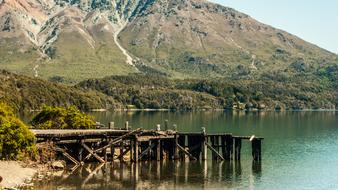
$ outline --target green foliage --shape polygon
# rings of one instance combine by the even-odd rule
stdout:
[[[77,87],[98,91],[110,96],[115,100],[124,105],[134,105],[138,108],[142,109],[146,108],[159,109],[188,110],[205,109],[203,108],[233,109],[240,103],[251,105],[246,107],[259,109],[259,105],[266,105],[268,109],[275,109],[277,104],[279,109],[289,109],[322,108],[333,109],[337,102],[337,91],[332,82],[328,80],[326,86],[321,85],[316,79],[310,78],[305,74],[301,74],[290,77],[285,75],[286,80],[277,80],[272,76],[265,75],[265,77],[259,80],[241,79],[236,80],[232,79],[220,78],[216,80],[196,80],[192,79],[180,80],[172,80],[164,77],[144,75],[138,74],[139,75],[119,76],[114,76],[101,79],[92,79],[79,83]],[[328,67],[326,69],[336,73],[336,68]],[[338,81],[333,78],[333,82]]]
[[[0,69],[0,100],[9,104],[17,111],[24,112],[32,110],[40,110],[42,105],[57,106],[67,107],[73,105],[84,111],[88,111],[92,109],[105,108],[105,109],[114,108],[119,108],[122,106],[111,98],[101,93],[83,89],[79,89],[74,87],[57,84],[47,81],[35,78],[31,78],[23,75],[17,75]]]
[[[0,159],[21,159],[28,155],[34,156],[36,150],[35,147],[35,137],[30,131],[27,126],[16,117],[13,112],[12,108],[5,104],[0,102],[0,140],[1,138],[0,145]]]
[[[90,129],[95,128],[95,123],[92,117],[78,110],[76,107],[72,106],[67,108],[55,107],[45,106],[40,113],[35,116],[31,122],[34,127],[34,128],[41,129]]]

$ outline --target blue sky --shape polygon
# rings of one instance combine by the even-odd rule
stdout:
[[[305,40],[315,44],[332,52],[338,53],[338,0],[282,0],[278,1],[274,0],[210,0],[212,1],[235,9],[247,14],[261,22],[262,22],[286,31],[298,36]]]

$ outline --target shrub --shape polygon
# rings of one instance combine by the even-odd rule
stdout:
[[[36,148],[35,147],[35,137],[33,133],[31,133],[28,127],[14,115],[12,108],[5,104],[0,102],[0,160],[7,159],[5,160],[16,159],[22,159],[28,155],[32,157],[35,155]]]
[[[75,107],[74,106],[66,108],[56,107],[45,106],[40,113],[35,116],[31,122],[31,124],[35,127],[33,128],[42,129],[90,129],[95,128],[95,123],[92,117],[80,111]]]

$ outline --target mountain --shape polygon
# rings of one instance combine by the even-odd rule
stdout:
[[[202,0],[177,0],[173,1],[165,0],[0,0],[0,68],[9,70],[18,73],[71,83],[90,78],[100,78],[111,75],[126,75],[132,73],[155,73],[175,78],[200,78],[223,77],[253,79],[260,78],[264,75],[280,75],[291,77],[303,74],[315,79],[321,71],[333,68],[333,73],[338,72],[338,56],[288,33],[261,23],[247,15],[230,8]]]

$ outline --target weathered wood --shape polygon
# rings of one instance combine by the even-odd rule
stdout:
[[[44,131],[38,130],[33,130],[39,142],[52,141],[58,146],[66,146],[72,154],[66,152],[62,154],[74,163],[80,163],[93,157],[101,163],[107,162],[109,153],[112,161],[114,159],[115,149],[120,149],[120,154],[115,155],[122,161],[125,155],[130,151],[130,161],[137,161],[145,157],[149,160],[157,160],[170,159],[174,160],[179,158],[184,159],[188,156],[190,160],[200,159],[207,160],[207,149],[211,149],[212,159],[216,160],[220,159],[240,161],[241,153],[241,148],[242,140],[252,140],[252,155],[254,161],[261,161],[261,142],[263,138],[259,138],[254,136],[233,136],[227,133],[213,134],[206,134],[204,127],[201,133],[194,133],[185,132],[183,133],[171,130],[167,130],[169,121],[165,121],[164,131],[161,131],[159,126],[152,130],[147,130],[137,129],[132,131],[122,130],[107,130],[103,129],[93,130],[48,130]],[[88,151],[89,152],[84,158],[84,152]],[[108,126],[112,127],[111,122]]]
[[[236,162],[237,161],[239,161],[241,157],[241,151],[242,139],[238,138],[235,138],[235,154],[234,154]]]
[[[109,122],[108,128],[110,129],[114,129],[115,127],[115,123],[113,122]]]
[[[222,153],[226,156],[224,158],[229,161],[231,160],[233,152],[233,136],[231,135],[226,135],[222,138],[225,138],[226,147],[225,149],[225,153]]]
[[[99,162],[104,163],[106,162],[101,158],[101,157],[96,154],[96,152],[95,152],[84,143],[80,144],[88,151],[90,155],[94,156]]]
[[[256,161],[261,161],[261,140],[259,139],[255,139],[257,138],[254,139],[251,141],[252,145],[252,152],[253,160]]]
[[[207,139],[208,141],[208,139],[205,135],[204,133],[202,139],[201,145],[202,143],[202,157],[201,155],[202,159],[201,157],[202,160],[207,160],[207,147],[206,143],[208,143]]]
[[[173,158],[174,160],[179,159],[179,152],[177,147],[178,141],[178,135],[175,135],[173,144],[172,144],[174,151],[174,157]]]
[[[110,141],[107,145],[96,150],[95,151],[95,152],[99,152],[106,148],[111,147],[109,146],[114,145],[120,142],[125,138],[129,136],[133,135],[141,131],[140,127],[139,129],[134,130],[127,133],[121,136]]]
[[[129,122],[127,120],[125,123],[125,130],[129,130]]]
[[[224,158],[216,149],[212,147],[213,146],[208,143],[205,143],[205,144],[214,154],[218,156],[218,158],[221,158],[219,159],[224,160]]]
[[[123,155],[124,147],[124,143],[121,139],[120,143],[120,147],[118,148],[120,148],[119,153],[119,157],[117,158],[121,161],[119,162],[123,162],[124,161],[123,157],[124,159]]]
[[[185,148],[185,143],[186,135],[179,135],[178,140],[178,144],[176,145],[179,145],[184,148]],[[183,152],[180,151],[179,154],[179,158],[182,160],[184,160],[184,156],[185,156]]]
[[[161,140],[157,140],[156,143],[156,159],[157,161],[161,161]]]
[[[185,154],[191,159],[193,160],[197,160],[197,158],[196,158],[181,146],[178,144],[177,145],[178,149],[180,150]]]
[[[76,165],[81,165],[81,163],[74,158],[68,153],[67,152],[65,149],[58,147],[56,147],[56,150],[59,151],[67,158]]]
[[[149,145],[151,146],[149,146],[139,155],[138,160],[140,160],[149,152],[151,152],[149,151],[155,147],[155,144],[153,143],[151,144]]]
[[[133,160],[135,161],[133,162],[138,162],[139,158],[139,143],[137,137],[136,135],[133,142],[135,143],[133,143],[134,145],[134,155],[133,153],[134,157]]]

